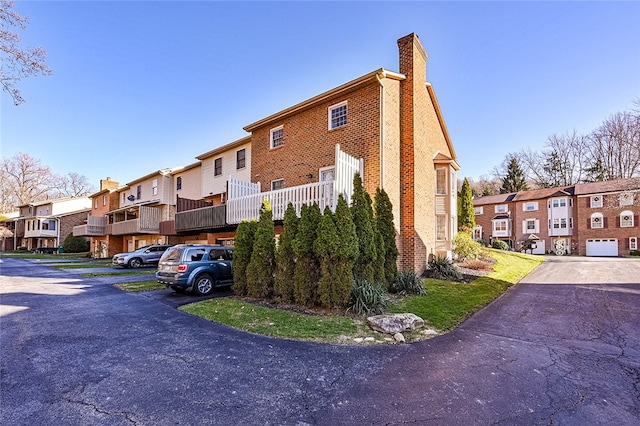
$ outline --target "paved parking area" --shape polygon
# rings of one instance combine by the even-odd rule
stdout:
[[[137,295],[113,288],[106,280],[84,279],[71,272],[2,258],[0,282],[0,370],[1,424],[24,425],[164,425],[187,424],[239,425],[377,425],[400,424],[449,425],[453,424],[542,425],[636,425],[640,414],[640,260],[633,259],[566,258],[551,258],[518,285],[449,334],[416,344],[384,346],[341,346],[279,340],[237,331],[175,310],[169,290]]]

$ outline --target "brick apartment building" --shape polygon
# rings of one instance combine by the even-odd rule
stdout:
[[[521,250],[530,239],[536,243],[532,250],[533,254],[558,253],[569,253],[591,256],[610,256],[627,255],[634,250],[638,250],[638,240],[640,236],[640,224],[637,219],[640,214],[640,178],[590,183],[481,197],[474,199],[474,207],[477,227],[474,231],[474,238],[490,243],[495,239],[505,240],[513,250]]]
[[[366,191],[373,195],[377,187],[384,188],[391,200],[396,224],[400,267],[423,271],[429,257],[436,254],[451,254],[451,239],[457,231],[456,205],[458,163],[433,88],[426,80],[427,55],[416,34],[410,34],[398,40],[399,72],[379,69],[245,126],[248,136],[197,156],[199,163],[193,166],[194,173],[179,176],[174,170],[164,173],[162,187],[168,194],[155,201],[154,207],[166,209],[166,213],[154,217],[158,230],[149,228],[147,242],[203,242],[232,244],[236,227],[243,219],[256,218],[263,198],[269,198],[277,225],[290,201],[298,210],[302,204],[317,203],[334,209],[338,194],[350,197],[354,173],[361,173]],[[143,205],[144,196],[126,203],[127,197],[135,196],[134,183],[128,183],[126,188],[119,189],[120,205],[105,214],[114,221],[116,214],[125,214]],[[139,239],[141,227],[124,232],[121,245],[129,249],[130,241]],[[123,220],[139,220],[142,215]]]

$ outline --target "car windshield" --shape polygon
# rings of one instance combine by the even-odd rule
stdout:
[[[149,248],[151,247],[151,245],[148,245],[141,247],[135,250],[135,252],[143,252]]]
[[[179,261],[181,257],[183,249],[184,248],[176,247],[172,247],[166,251],[162,257],[161,261]]]

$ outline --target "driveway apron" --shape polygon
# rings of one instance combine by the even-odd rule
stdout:
[[[379,425],[406,424],[435,425],[639,425],[640,414],[640,260],[615,258],[550,257],[546,262],[496,301],[469,319],[453,332],[432,340],[413,345],[413,350],[395,359],[368,380],[358,384],[340,399],[329,415],[323,416],[319,424],[362,424]]]

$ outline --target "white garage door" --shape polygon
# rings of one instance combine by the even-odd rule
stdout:
[[[586,243],[586,256],[618,256],[618,239],[588,239]]]

